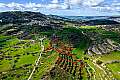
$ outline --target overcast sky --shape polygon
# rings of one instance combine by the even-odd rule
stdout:
[[[14,11],[18,10],[23,11],[27,11],[40,12],[46,14],[60,15],[65,16],[105,16],[120,15],[120,0],[0,0],[0,10],[1,12],[6,11]]]

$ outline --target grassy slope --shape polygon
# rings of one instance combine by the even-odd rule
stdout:
[[[104,62],[115,60],[120,60],[120,52],[119,51],[117,52],[113,52],[110,54],[102,55],[101,58],[98,58]]]

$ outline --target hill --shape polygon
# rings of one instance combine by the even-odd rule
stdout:
[[[116,24],[120,24],[120,23],[112,20],[102,19],[96,19],[98,20],[94,20],[84,21],[83,24],[88,25],[109,25]]]
[[[104,19],[93,17],[88,17],[86,18],[91,20],[85,20],[77,21],[62,17],[54,15],[46,15],[39,13],[26,11],[24,12],[16,11],[12,11],[10,12],[6,12],[0,13],[0,79],[3,80],[40,80],[38,79],[45,80],[100,80],[119,80],[120,78],[119,74],[120,70],[118,66],[120,65],[120,30],[120,24],[114,20]],[[90,19],[94,18],[94,20]]]

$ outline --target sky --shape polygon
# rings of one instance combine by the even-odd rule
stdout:
[[[120,0],[0,0],[0,12],[11,11],[25,11],[40,12],[44,14],[50,15],[48,14],[63,16],[120,16]]]

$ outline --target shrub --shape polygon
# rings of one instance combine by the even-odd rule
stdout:
[[[95,62],[99,65],[103,63],[102,61],[98,60]]]

